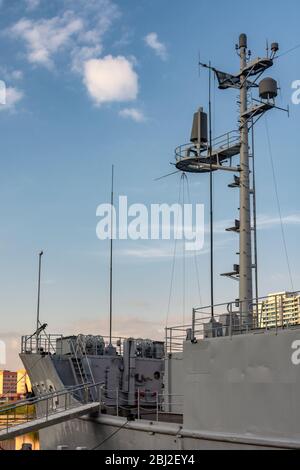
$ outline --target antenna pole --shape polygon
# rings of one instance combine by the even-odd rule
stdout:
[[[109,344],[112,345],[112,320],[113,298],[112,294],[113,280],[113,238],[114,228],[113,224],[114,200],[114,165],[112,165],[112,169],[111,190],[111,227],[110,248],[110,308],[109,312],[110,316],[109,323]]]
[[[211,293],[210,291],[211,299],[211,319],[215,318],[214,317],[214,250],[214,244],[213,221],[213,183],[212,160],[212,116],[211,93],[211,62],[209,62],[209,146],[210,168],[210,287]]]
[[[241,170],[240,175],[240,252],[239,250],[240,264],[239,297],[240,305],[241,325],[247,327],[252,325],[252,311],[251,307],[252,299],[252,271],[251,238],[251,215],[250,192],[249,144],[248,127],[247,117],[243,116],[247,110],[248,102],[247,96],[248,92],[247,76],[243,71],[247,64],[247,35],[241,34],[239,39],[240,59],[240,66],[241,70],[240,81],[240,137],[241,141],[240,160],[240,166]]]
[[[39,254],[38,276],[38,288],[37,305],[37,309],[36,328],[36,333],[37,349],[37,353],[38,351],[38,344],[39,336],[40,316],[40,296],[41,278],[41,274],[42,260],[43,252],[42,250]]]

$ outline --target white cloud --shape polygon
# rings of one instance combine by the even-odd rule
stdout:
[[[72,12],[68,11],[61,17],[54,17],[50,19],[43,19],[36,21],[23,18],[10,28],[10,34],[25,41],[27,49],[27,58],[29,62],[50,67],[53,65],[52,60],[52,55],[64,47],[70,40],[73,35],[82,29],[82,21],[74,16]]]
[[[258,229],[267,229],[272,228],[278,225],[280,225],[281,221],[282,221],[283,225],[299,225],[300,223],[300,213],[297,213],[288,215],[282,217],[282,220],[277,216],[263,215],[258,216],[257,221],[257,225]]]
[[[138,92],[138,76],[134,69],[134,59],[121,56],[114,56],[99,57],[103,52],[103,37],[113,23],[120,15],[119,8],[110,0],[72,0],[62,0],[56,15],[50,18],[22,18],[5,31],[11,38],[21,40],[25,48],[27,62],[32,64],[54,69],[56,57],[59,53],[64,53],[64,62],[71,66],[71,71],[80,74],[88,92],[95,104],[99,105],[103,103],[131,101],[136,99]],[[140,122],[144,119],[142,113],[137,110],[126,110],[123,115]],[[40,1],[34,0],[26,0],[27,4],[32,7],[37,6]],[[21,73],[15,73],[14,80],[21,78]]]
[[[0,78],[6,82],[15,81],[17,81],[23,79],[23,72],[20,70],[14,70],[8,69],[5,67],[0,67]]]
[[[278,216],[265,214],[262,214],[257,217],[257,230],[266,230],[274,228],[279,225],[282,221],[283,225],[288,226],[295,226],[300,225],[300,213],[296,213],[283,216],[281,221]],[[215,222],[214,227],[214,232],[218,234],[224,234],[226,229],[234,225],[233,220],[227,220],[220,220]],[[205,232],[209,233],[210,229],[208,224],[205,228]]]
[[[6,104],[4,105],[0,105],[0,111],[9,110],[14,110],[17,103],[23,99],[24,95],[23,91],[13,87],[9,87],[7,88],[6,89]]]
[[[154,50],[157,55],[163,60],[167,60],[167,51],[166,47],[163,43],[159,41],[157,33],[153,32],[150,32],[144,39],[147,45]]]
[[[83,72],[84,62],[89,59],[96,58],[102,53],[103,47],[102,43],[104,34],[109,30],[113,23],[120,15],[118,7],[110,0],[89,0],[89,3],[84,0],[77,0],[76,6],[77,8],[76,13],[83,19],[84,27],[82,31],[77,35],[76,44],[72,49],[71,53],[72,61],[72,70],[81,73]],[[74,3],[73,0],[65,0],[66,4],[74,7]]]
[[[150,240],[145,242],[139,241],[133,245],[122,249],[117,250],[117,256],[127,258],[131,261],[149,261],[154,262],[166,260],[167,261],[174,257],[174,248],[175,240],[156,241]],[[184,255],[186,259],[195,257],[195,255],[200,257],[208,255],[210,252],[209,246],[206,244],[201,250],[193,251],[183,251],[182,248],[184,240],[178,240],[176,257],[180,260]],[[216,240],[214,246],[216,251],[222,250],[229,245],[236,238],[225,237],[220,240]]]
[[[146,119],[143,113],[139,110],[135,108],[124,108],[126,109],[122,109],[119,113],[120,116],[125,118],[129,118],[135,121],[136,122],[145,122]]]
[[[72,61],[72,69],[74,72],[83,73],[84,65],[87,60],[97,57],[101,54],[102,50],[102,46],[100,44],[93,46],[89,46],[77,47],[73,49],[71,53]]]
[[[109,102],[118,102],[135,100],[138,93],[138,77],[131,62],[123,56],[114,57],[109,55],[101,59],[91,59],[85,62],[84,67],[84,82],[90,96],[97,105]]]
[[[13,38],[21,39],[25,45],[27,53],[26,58],[31,63],[51,68],[54,64],[55,54],[64,50],[69,53],[72,64],[73,71],[82,72],[83,62],[88,59],[98,57],[102,50],[102,46],[103,36],[111,26],[114,20],[119,17],[119,8],[110,0],[75,0],[62,0],[56,15],[51,18],[42,18],[37,20],[25,18],[21,19],[13,25],[7,30],[8,34]],[[32,7],[37,4],[37,0],[26,0],[27,4]]]
[[[23,72],[20,70],[15,70],[11,72],[11,76],[13,80],[19,80],[23,79]]]
[[[40,0],[25,0],[28,10],[32,10],[36,9],[39,5],[40,4]]]

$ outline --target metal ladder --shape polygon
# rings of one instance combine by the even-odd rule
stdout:
[[[72,344],[73,355],[70,359],[72,369],[76,380],[79,385],[84,384],[95,383],[94,377],[91,369],[88,357],[87,356],[84,346],[81,342],[76,345],[76,349]],[[82,357],[84,356],[86,358],[89,370],[89,374],[87,374],[82,362]],[[89,389],[88,392],[88,398],[91,402],[94,400],[93,391]]]

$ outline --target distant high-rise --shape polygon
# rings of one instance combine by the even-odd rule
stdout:
[[[31,391],[31,384],[27,373],[25,369],[21,369],[17,371],[17,393],[23,395]]]
[[[15,394],[17,393],[17,372],[13,372],[5,370],[4,371],[0,371],[0,396],[2,395]]]
[[[31,386],[30,381],[28,375],[25,370],[21,369],[15,372],[13,371],[4,370],[0,371],[0,398],[6,398],[13,399],[22,396],[26,395],[26,393],[31,391]]]
[[[300,294],[294,294],[286,292],[269,294],[267,298],[258,304],[258,327],[263,328],[270,328],[278,326],[285,326],[300,325]]]

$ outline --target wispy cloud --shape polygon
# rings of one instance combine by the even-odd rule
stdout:
[[[23,73],[21,70],[17,69],[10,69],[6,67],[2,66],[1,68],[0,66],[0,73],[1,79],[5,81],[7,84],[14,81],[19,81],[23,79]]]
[[[269,229],[274,227],[280,225],[281,221],[279,217],[280,216],[264,215],[260,215],[257,219],[257,225],[258,229]],[[296,213],[292,214],[286,215],[282,217],[282,223],[285,225],[300,225],[300,213]]]
[[[140,316],[116,315],[113,333],[113,336],[120,337],[150,338],[156,340],[164,340],[164,326],[161,321],[155,320],[148,320],[144,319]],[[108,318],[105,314],[97,320],[91,319],[82,319],[75,322],[63,331],[68,331],[68,334],[77,334],[81,333],[86,334],[93,334],[93,332],[100,330],[104,336],[108,333]]]
[[[25,0],[26,5],[28,9],[29,10],[33,10],[37,8],[40,4],[40,0]]]
[[[4,104],[0,104],[0,111],[14,111],[17,104],[22,100],[24,96],[24,92],[21,90],[17,88],[12,87],[8,87],[7,89],[6,87],[6,103]]]
[[[106,55],[105,57],[100,57],[103,51],[103,36],[110,28],[115,20],[120,17],[120,9],[110,0],[76,0],[63,0],[60,7],[55,16],[35,19],[29,18],[22,18],[5,31],[11,38],[21,40],[25,46],[25,56],[28,62],[36,66],[41,66],[50,69],[55,69],[58,54],[63,53],[69,58],[69,68],[73,72],[81,75],[83,84],[92,100],[97,105],[104,103],[130,101],[135,100],[138,93],[138,76],[134,68],[134,60],[121,56]],[[142,113],[132,110],[126,116],[140,122],[142,119]],[[28,7],[32,8],[39,6],[37,0],[27,0]]]
[[[54,66],[56,54],[63,50],[68,51],[73,68],[77,70],[83,68],[83,62],[92,57],[97,57],[102,50],[102,44],[103,36],[110,27],[115,19],[119,17],[119,8],[110,0],[78,0],[75,2],[72,0],[63,0],[60,4],[60,8],[55,16],[36,19],[22,18],[8,29],[7,32],[12,38],[22,40],[26,48],[26,58],[30,63],[50,68]],[[37,7],[39,2],[36,0],[27,0],[28,7]]]
[[[11,36],[21,39],[25,42],[27,50],[27,60],[31,63],[45,66],[49,68],[53,66],[52,56],[67,45],[74,35],[83,29],[82,19],[74,17],[73,12],[67,11],[60,17],[57,16],[50,19],[42,19],[36,21],[24,18],[20,20],[10,28],[9,32]]]
[[[132,247],[128,246],[122,250],[122,248],[116,251],[116,256],[118,256],[141,261],[146,260],[156,262],[173,258],[174,254],[175,240],[158,242],[149,240],[150,241],[135,243]],[[196,256],[205,256],[210,252],[208,245],[205,245],[201,250],[193,251],[185,251],[184,257],[189,258]],[[226,235],[222,240],[216,240],[214,246],[215,250],[220,250],[227,246],[235,239]],[[183,257],[182,245],[186,241],[177,241],[176,256],[179,259]]]
[[[125,118],[129,118],[139,123],[147,121],[146,120],[146,119],[143,113],[143,112],[136,108],[124,108],[126,109],[122,109],[119,113],[120,116]]]
[[[281,221],[279,216],[270,215],[266,214],[262,214],[257,217],[257,230],[265,230],[274,228],[279,225],[280,225]],[[234,225],[233,220],[225,219],[224,220],[216,221],[214,225],[214,232],[218,234],[224,233],[226,229]],[[300,225],[300,213],[295,213],[293,214],[289,214],[282,217],[282,221],[283,225],[290,226],[295,226]],[[209,232],[209,228],[208,224],[205,228],[205,232],[207,233]]]
[[[146,43],[149,47],[155,51],[156,55],[162,59],[162,60],[166,60],[167,58],[167,49],[165,45],[160,40],[159,42],[158,36],[156,32],[150,32],[144,39]]]
[[[143,261],[147,260],[153,262],[168,260],[173,257],[175,240],[167,240],[163,241],[155,240],[141,240],[137,242],[128,241],[127,246],[116,251],[117,256],[137,261]],[[222,250],[237,239],[224,230],[233,225],[233,221],[225,219],[224,220],[216,221],[214,225],[214,232],[217,236],[214,244],[215,250]],[[280,218],[272,215],[259,215],[257,222],[257,230],[269,230],[280,226]],[[283,224],[287,226],[300,226],[300,213],[295,213],[284,216],[282,220]],[[196,252],[188,251],[184,254],[187,258],[193,256],[206,256],[209,252],[209,248],[207,244],[202,249]],[[177,258],[184,256],[181,247],[185,240],[177,240]],[[205,225],[205,233],[209,234],[209,226]],[[167,227],[174,230],[174,225],[171,225]],[[191,226],[190,230],[194,229]]]

